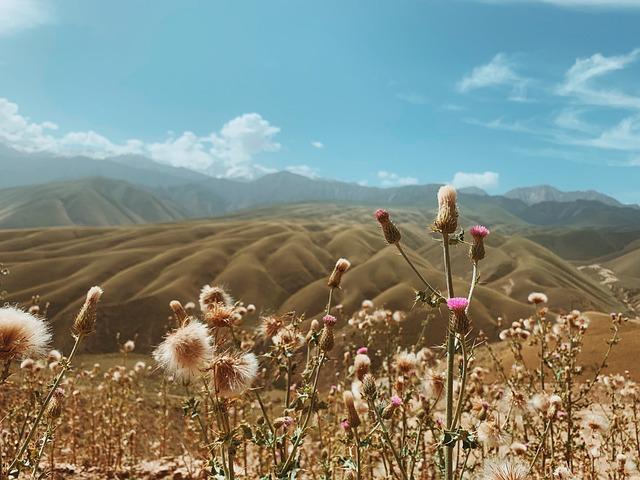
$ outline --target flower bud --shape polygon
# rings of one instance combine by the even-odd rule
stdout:
[[[327,285],[332,288],[339,288],[343,274],[350,268],[351,264],[348,260],[344,258],[340,258],[337,262],[332,273],[329,278]]]
[[[76,336],[86,335],[91,333],[95,330],[95,326],[97,317],[97,305],[103,293],[102,287],[94,286],[88,292],[84,303],[75,319],[72,329],[72,333]]]
[[[334,346],[334,339],[333,328],[325,324],[321,331],[319,339],[318,344],[320,348],[323,352],[328,352],[332,350]]]
[[[363,377],[362,383],[362,391],[365,397],[369,399],[375,399],[377,395],[377,388],[376,384],[375,379],[372,374],[368,374]]]
[[[473,243],[469,251],[469,256],[473,262],[477,262],[485,258],[484,238],[490,234],[489,229],[481,225],[478,225],[470,228],[470,233],[473,238]]]
[[[450,234],[455,232],[457,228],[458,218],[458,212],[456,203],[457,199],[457,194],[455,189],[449,185],[441,186],[438,192],[438,210],[436,218],[434,222],[434,230],[446,234]]]
[[[468,306],[468,301],[466,298],[458,297],[447,299],[447,305],[451,312],[450,319],[450,327],[452,331],[461,334],[465,334],[469,331],[470,325],[470,321],[466,313],[466,310]]]
[[[391,399],[390,403],[384,408],[381,415],[383,419],[390,419],[398,408],[403,404],[402,400],[395,394]]]
[[[343,399],[347,412],[347,417],[349,424],[351,428],[357,428],[361,423],[360,418],[354,404],[354,397],[351,391],[348,390],[343,393]]]
[[[401,241],[401,236],[400,232],[393,222],[391,221],[389,213],[385,210],[379,208],[374,214],[381,226],[384,237],[388,244],[396,244]]]

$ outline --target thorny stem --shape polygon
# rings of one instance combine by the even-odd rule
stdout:
[[[394,244],[402,256],[419,278],[430,291],[437,296],[442,297],[439,291],[436,290],[423,276],[417,269],[413,263],[408,257],[399,243]]]
[[[281,474],[288,471],[294,458],[314,409],[315,403],[320,370],[325,358],[325,353],[321,352],[319,356],[317,365],[315,367],[315,373],[311,396],[310,405],[303,423],[298,435],[297,435],[289,455],[284,465],[281,470]],[[334,287],[329,288],[328,300],[326,308],[326,316],[330,313],[333,295]]]
[[[276,444],[276,433],[274,427],[269,419],[268,414],[265,407],[263,402],[258,392],[258,390],[254,390],[255,395],[261,409],[263,416],[268,427],[272,435],[272,453],[274,461],[274,464],[277,463]]]
[[[401,475],[404,480],[408,480],[408,477],[404,468],[401,458],[393,444],[387,429],[380,414],[373,401],[369,400],[369,408],[376,413],[375,414],[377,421],[380,426],[382,432],[387,444],[389,447],[398,465]]]
[[[44,450],[52,434],[52,426],[50,425],[47,429],[44,436],[42,440],[42,444],[38,452],[37,458],[34,463],[34,468],[31,476],[31,480],[35,480],[37,478],[37,474],[39,467],[40,462],[44,453]]]
[[[451,428],[455,428],[458,422],[461,415],[464,401],[464,396],[467,378],[468,360],[466,345],[466,340],[461,335],[460,342],[462,353],[462,361],[461,384],[458,399],[454,416],[452,426]]]
[[[59,385],[71,365],[71,362],[84,335],[77,335],[75,338],[75,342],[69,356],[62,369],[56,378],[44,401],[41,406],[37,416],[26,438],[9,467],[8,471],[11,472],[22,457],[34,435],[36,432],[45,410]]]
[[[448,327],[447,342],[447,366],[446,389],[446,430],[450,432],[453,428],[453,393],[455,344],[455,334],[452,329]],[[442,233],[443,241],[442,240],[445,271],[447,284],[447,289],[449,298],[455,298],[450,260],[449,241],[449,235],[446,233]],[[445,447],[445,480],[453,480],[453,442],[449,442]]]

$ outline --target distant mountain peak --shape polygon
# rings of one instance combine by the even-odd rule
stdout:
[[[562,191],[550,185],[538,185],[534,186],[517,188],[504,193],[504,197],[521,200],[528,205],[532,205],[544,202],[571,202],[579,200],[597,201],[607,205],[620,207],[624,205],[612,197],[594,190],[576,191]]]

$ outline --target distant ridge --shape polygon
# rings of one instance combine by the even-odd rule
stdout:
[[[539,185],[537,186],[525,187],[513,189],[503,195],[508,198],[518,199],[529,205],[532,205],[544,202],[571,202],[579,200],[597,201],[612,206],[623,206],[623,204],[615,199],[609,196],[593,190],[564,192],[550,185]]]

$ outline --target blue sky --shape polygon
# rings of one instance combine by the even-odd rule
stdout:
[[[445,0],[439,1],[257,0],[253,1],[1,0],[0,5],[0,141],[26,151],[44,150],[57,154],[81,153],[98,157],[127,153],[144,154],[161,162],[193,168],[217,176],[254,176],[279,169],[373,185],[451,182],[459,186],[476,185],[496,194],[518,186],[548,183],[563,189],[598,189],[630,203],[640,200],[640,0]]]

